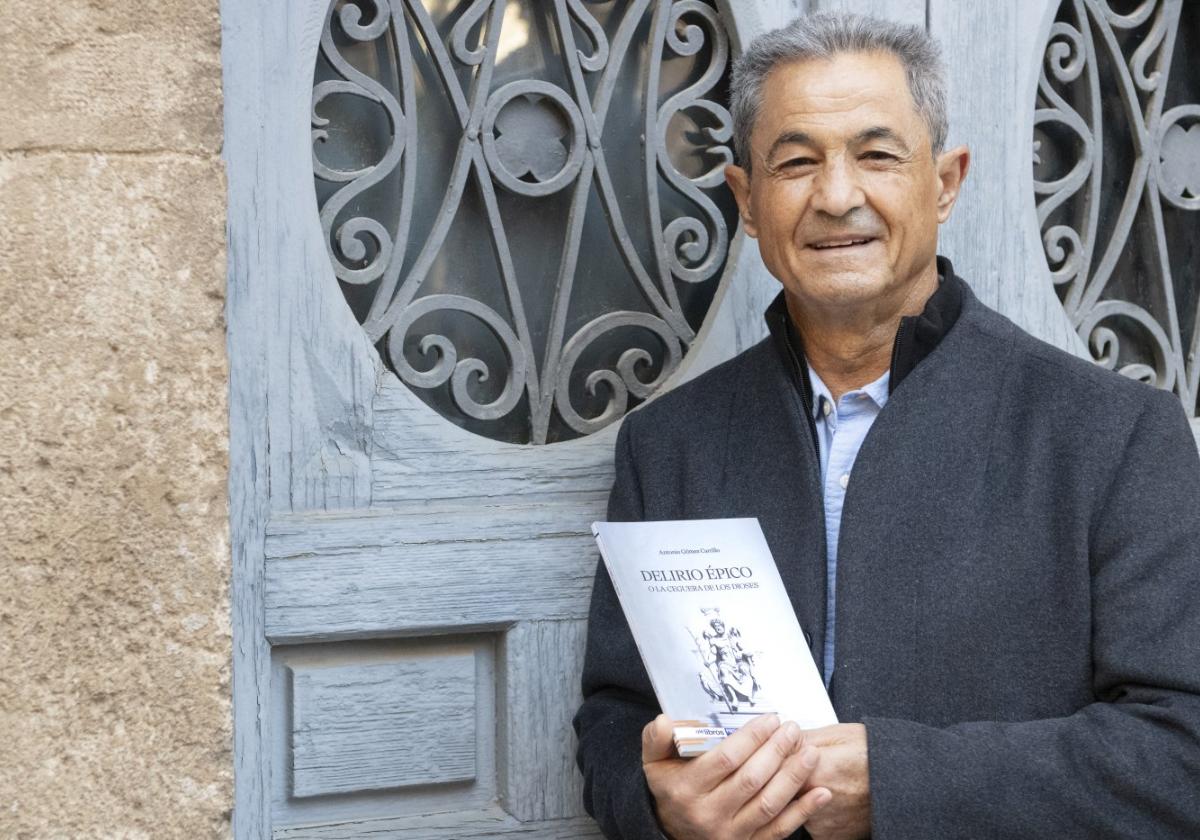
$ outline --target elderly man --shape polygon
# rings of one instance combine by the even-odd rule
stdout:
[[[981,303],[936,250],[938,225],[948,219],[969,164],[966,148],[947,149],[943,85],[935,46],[922,31],[864,18],[813,16],[757,39],[735,66],[732,90],[738,165],[726,171],[745,226],[783,290],[767,312],[770,338],[627,417],[618,437],[610,520],[758,516],[842,724],[811,732],[762,716],[698,760],[679,760],[608,577],[597,571],[577,730],[587,809],[612,838],[781,838],[805,828],[815,838],[1200,837],[1200,466],[1181,404],[1171,395],[1090,365],[1034,339]]]

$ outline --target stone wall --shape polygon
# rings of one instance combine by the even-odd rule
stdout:
[[[0,837],[228,837],[232,796],[227,478],[227,373],[223,314],[225,274],[218,0],[170,0],[150,6],[113,0],[67,0],[17,9],[0,16],[0,227],[0,560],[0,734]]]

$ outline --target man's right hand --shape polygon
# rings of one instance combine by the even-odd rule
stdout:
[[[804,744],[800,728],[793,721],[782,726],[774,714],[756,717],[714,749],[692,760],[679,759],[673,743],[673,721],[662,714],[644,728],[642,740],[643,766],[661,824],[671,840],[779,840],[792,834],[833,797],[827,788],[817,787],[796,798],[817,763],[818,748]]]

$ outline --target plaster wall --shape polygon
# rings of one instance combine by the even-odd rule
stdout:
[[[66,0],[0,15],[0,306],[0,753],[0,836],[17,838],[98,837],[228,837],[232,796],[227,469],[227,371],[225,345],[225,188],[222,163],[218,0],[165,0],[152,6],[105,0]]]

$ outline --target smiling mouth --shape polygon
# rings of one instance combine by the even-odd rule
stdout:
[[[811,244],[810,247],[816,250],[831,250],[848,248],[868,244],[876,240],[872,237],[861,237],[859,238],[850,238],[835,240],[831,240],[824,242]]]

